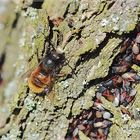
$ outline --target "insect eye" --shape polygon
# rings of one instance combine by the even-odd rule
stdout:
[[[52,64],[52,60],[48,59],[47,61],[47,65],[48,65]]]
[[[54,65],[52,60],[48,59],[47,60],[43,62],[43,66],[46,68],[52,68],[53,66]]]

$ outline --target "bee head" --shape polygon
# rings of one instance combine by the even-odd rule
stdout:
[[[64,57],[65,59],[64,54],[57,53],[56,51],[51,53],[47,56],[46,56],[42,62],[44,68],[47,69],[54,69],[54,68],[59,66],[59,65],[64,63]]]
[[[59,64],[64,62],[65,58],[64,53],[62,53],[54,51],[54,52],[51,53],[51,59],[54,61],[55,65]]]
[[[55,64],[53,60],[47,57],[48,58],[45,58],[42,62],[44,68],[46,69],[50,69],[54,68],[54,66]]]

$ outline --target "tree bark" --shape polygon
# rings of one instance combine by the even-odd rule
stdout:
[[[11,27],[11,31],[16,30],[20,38],[20,43],[18,47],[18,56],[16,60],[16,67],[15,74],[18,74],[11,80],[16,80],[18,87],[11,105],[10,106],[11,110],[7,119],[5,126],[0,129],[0,135],[2,140],[9,139],[13,140],[17,139],[44,140],[60,140],[65,139],[70,119],[79,114],[85,109],[89,109],[93,104],[93,99],[98,85],[109,75],[109,71],[115,57],[120,52],[120,46],[124,39],[131,35],[133,31],[139,23],[140,8],[140,4],[139,0],[98,0],[94,1],[90,0],[71,0],[67,1],[63,0],[55,0],[40,2],[34,2],[32,3],[25,0],[24,2],[20,1],[16,7],[17,11],[15,15],[17,21],[14,27]],[[26,76],[26,71],[35,67],[38,63],[38,58],[40,59],[45,56],[47,48],[51,43],[54,48],[63,50],[65,54],[67,65],[63,66],[60,73],[64,73],[65,76],[57,78],[50,93],[46,95],[38,94],[33,93],[28,87],[27,80],[17,79],[21,74]],[[107,109],[111,110],[114,114],[114,122],[118,122],[119,126],[115,125],[112,126],[108,139],[129,139],[128,131],[121,132],[120,125],[122,129],[128,126],[123,124],[120,113],[118,112],[118,108],[115,108],[112,104],[105,100],[104,103]],[[135,129],[131,138],[139,138],[137,129]],[[138,101],[140,97],[139,95],[137,95],[134,108],[139,108]],[[140,120],[137,121],[131,120],[130,125],[134,123],[140,123]]]

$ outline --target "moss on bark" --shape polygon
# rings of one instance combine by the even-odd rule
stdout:
[[[16,64],[15,74],[18,74],[13,78],[16,79],[21,74],[38,64],[37,59],[37,52],[40,59],[45,55],[46,47],[51,43],[55,47],[64,50],[65,55],[70,67],[67,65],[62,68],[61,72],[65,73],[67,75],[58,79],[55,83],[51,93],[49,95],[41,96],[35,94],[28,89],[27,80],[18,82],[17,84],[19,89],[15,94],[15,99],[11,105],[11,111],[6,125],[0,131],[1,139],[11,138],[12,139],[37,139],[44,140],[42,139],[55,140],[64,139],[69,123],[69,117],[80,114],[83,109],[87,109],[93,105],[92,97],[94,97],[98,82],[98,79],[102,79],[108,75],[108,72],[114,58],[119,52],[121,41],[122,43],[124,37],[128,36],[134,29],[139,22],[140,4],[139,0],[125,0],[122,2],[121,0],[113,1],[114,0],[107,1],[101,0],[94,1],[90,0],[68,1],[60,0],[62,1],[52,0],[51,2],[45,1],[40,9],[33,8],[30,3],[24,2],[21,1],[21,5],[17,6],[19,16],[16,28],[11,28],[11,31],[15,30],[20,33],[20,43],[18,47],[19,52]],[[138,138],[138,131],[139,129],[137,125],[131,125],[140,122],[138,121],[130,120],[129,124],[125,125],[122,121],[117,108],[112,107],[111,103],[104,101],[105,106],[114,112],[114,124],[109,135],[109,139],[114,139],[118,137],[124,139],[129,139],[129,132],[123,131],[125,135],[120,132],[120,127],[125,129],[126,127],[130,131],[134,130],[134,134],[131,135],[131,139]],[[58,17],[64,18],[63,21],[59,23],[58,27],[52,25],[52,20]],[[136,100],[134,108],[139,108],[138,100]],[[81,139],[86,139],[83,133],[80,132]],[[30,57],[30,63],[26,62]],[[137,99],[139,98],[139,92],[136,98]],[[23,25],[21,29],[21,24]]]

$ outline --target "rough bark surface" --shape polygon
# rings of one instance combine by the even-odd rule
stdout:
[[[74,116],[78,115],[83,109],[87,109],[91,107],[93,103],[92,99],[95,95],[97,85],[105,79],[108,75],[109,70],[115,56],[119,53],[120,45],[124,39],[131,35],[136,26],[139,22],[140,8],[140,0],[95,0],[97,1],[89,0],[52,0],[48,2],[47,0],[41,3],[34,3],[25,0],[24,2],[20,1],[16,7],[16,13],[13,12],[13,17],[9,31],[10,33],[6,35],[15,38],[14,31],[16,35],[18,44],[12,47],[17,46],[16,51],[17,51],[15,61],[14,76],[10,79],[12,82],[14,87],[18,85],[18,90],[12,91],[8,85],[5,85],[5,89],[10,90],[8,98],[11,98],[11,91],[14,92],[14,98],[10,106],[9,117],[7,118],[5,126],[2,126],[0,130],[0,136],[2,140],[14,140],[18,139],[33,140],[63,140],[66,134],[69,124],[69,120]],[[48,95],[41,95],[35,94],[28,88],[27,81],[16,77],[21,77],[20,75],[24,74],[29,69],[35,67],[38,63],[37,59],[44,57],[47,46],[51,43],[56,48],[63,49],[69,65],[66,65],[62,68],[61,73],[65,73],[65,77],[60,77],[55,83],[51,93]],[[140,120],[135,121],[131,119],[128,124],[124,124],[121,118],[121,115],[118,108],[114,107],[112,104],[105,100],[104,103],[105,107],[114,113],[114,121],[121,125],[118,126],[114,124],[111,129],[108,139],[123,139],[139,139]],[[136,108],[140,108],[139,102],[140,94],[140,90],[139,90],[134,105],[133,103],[132,111]],[[52,21],[60,16],[63,20],[56,23]],[[85,139],[85,137],[81,135],[81,139]],[[11,50],[7,48],[7,53]],[[139,89],[140,85],[137,85],[137,89]],[[52,22],[56,25],[52,26]],[[2,45],[5,46],[6,42]]]

